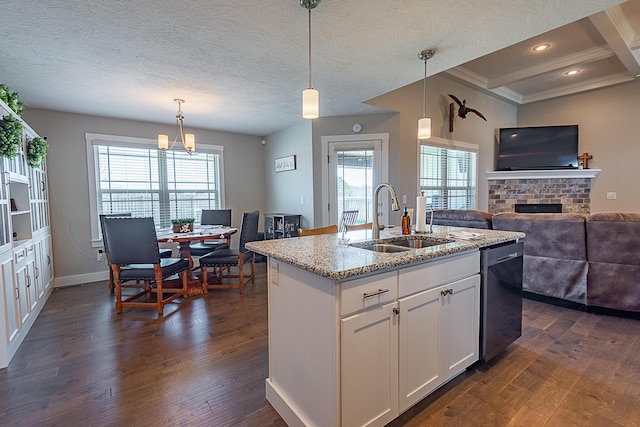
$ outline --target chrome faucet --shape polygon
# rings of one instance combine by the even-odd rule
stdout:
[[[382,183],[376,187],[374,192],[373,207],[373,222],[372,227],[373,239],[380,239],[379,233],[378,210],[378,195],[380,190],[384,187],[388,188],[391,195],[392,201],[392,210],[397,211],[400,209],[395,190],[391,184],[387,183]]]
[[[430,207],[430,214],[429,229],[429,233],[433,233],[433,220],[434,214],[433,203],[429,205]]]

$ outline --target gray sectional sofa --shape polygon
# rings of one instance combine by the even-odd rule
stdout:
[[[523,280],[523,290],[531,296],[547,297],[553,302],[567,302],[576,307],[613,310],[640,313],[640,213],[595,213],[588,216],[570,213],[548,214],[502,213],[493,215],[487,212],[445,210],[434,212],[434,224],[474,228],[492,228],[498,230],[526,232]]]

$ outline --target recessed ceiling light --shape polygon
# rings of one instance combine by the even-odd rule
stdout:
[[[575,69],[571,70],[570,70],[564,73],[564,75],[569,76],[573,76],[581,72],[581,70]]]
[[[548,43],[543,43],[545,44],[540,44],[533,47],[532,51],[537,52],[542,52],[548,49],[551,45]]]

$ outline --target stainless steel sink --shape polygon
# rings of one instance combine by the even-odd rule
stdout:
[[[376,243],[378,244],[358,245],[357,247],[364,249],[373,251],[378,252],[391,253],[411,251],[411,248],[382,243]]]
[[[396,240],[387,243],[391,245],[399,246],[416,249],[424,248],[454,242],[450,240],[442,240],[422,239],[418,239],[406,238],[408,239]]]
[[[441,245],[454,242],[452,240],[442,239],[407,238],[394,238],[394,239],[377,243],[370,243],[365,242],[352,244],[351,246],[373,251],[378,252],[392,253],[401,252]]]

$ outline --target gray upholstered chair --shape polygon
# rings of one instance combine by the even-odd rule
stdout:
[[[199,263],[202,270],[203,292],[207,293],[209,289],[230,288],[239,289],[242,295],[244,292],[244,287],[250,282],[255,283],[255,257],[254,253],[245,248],[245,243],[258,240],[258,232],[259,212],[260,211],[244,212],[240,233],[240,238],[238,250],[224,249],[216,250],[200,258]],[[251,275],[244,275],[244,267],[249,261],[251,264]],[[232,274],[230,269],[235,267],[239,270],[237,274]],[[213,274],[209,274],[208,269],[212,269]],[[228,279],[237,279],[229,282]]]
[[[216,225],[231,226],[231,221],[232,213],[231,209],[221,209],[217,210],[202,210],[201,220],[200,225]],[[227,239],[219,241],[202,241],[190,244],[190,252],[192,256],[203,256],[217,249],[229,249],[231,236]]]
[[[188,284],[189,260],[177,258],[161,258],[153,218],[111,217],[105,217],[103,220],[105,245],[108,245],[115,286],[116,298],[115,306],[117,312],[121,313],[123,307],[155,307],[159,315],[163,314],[164,305],[181,296],[188,297]],[[124,299],[122,293],[122,285],[123,281],[133,281],[140,283],[141,291]],[[177,288],[167,288],[163,286],[165,280],[175,275],[179,275],[181,286]],[[149,296],[154,289],[156,294],[156,301],[146,302],[137,301],[142,297]],[[165,298],[163,293],[172,294]]]
[[[103,253],[108,266],[109,274],[109,279],[108,285],[110,293],[113,294],[115,289],[114,284],[113,272],[111,268],[111,264],[108,245],[107,241],[104,238],[104,218],[111,217],[130,217],[133,215],[129,212],[125,213],[100,214],[99,218],[101,230],[103,237]],[[172,254],[172,250],[167,248],[168,249],[159,249],[160,257],[163,258],[170,258]]]

